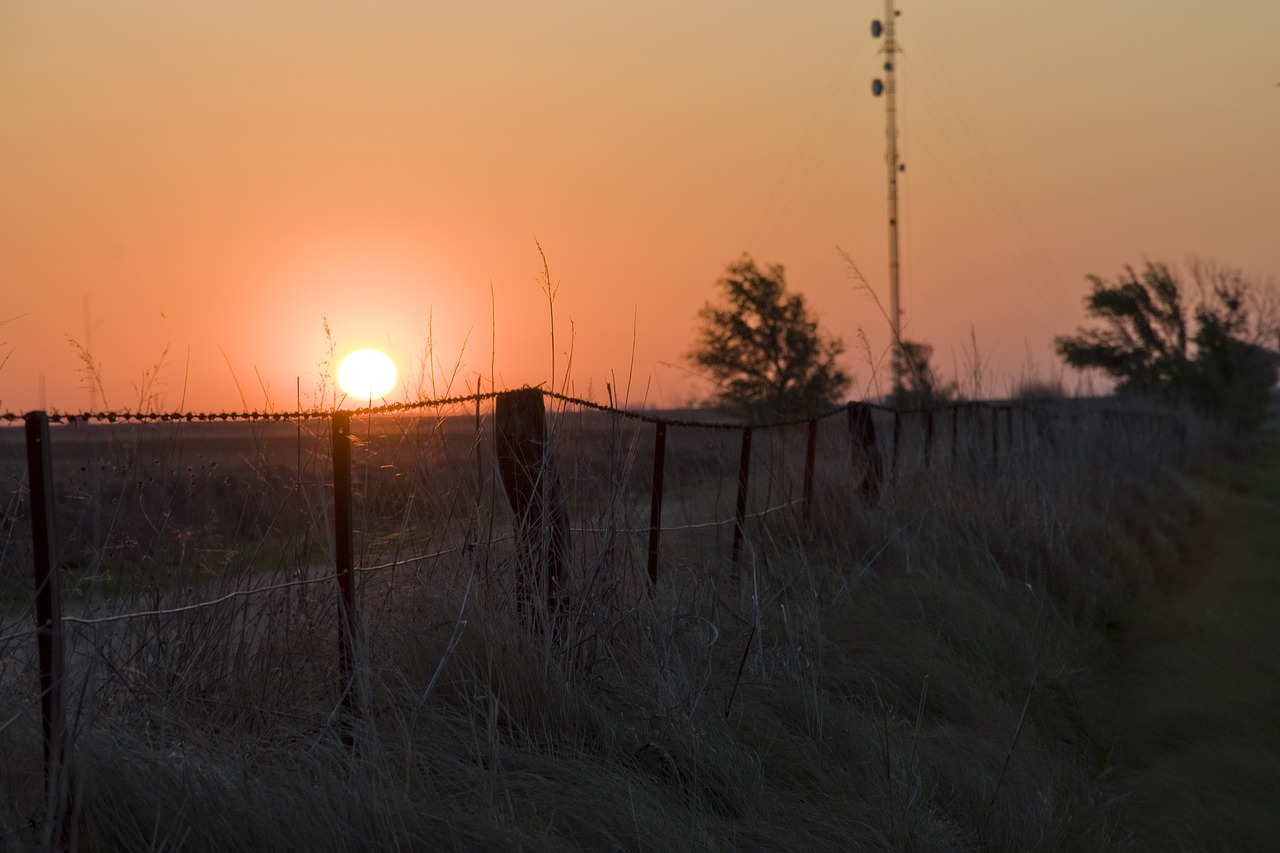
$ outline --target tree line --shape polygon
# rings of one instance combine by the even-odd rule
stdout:
[[[1116,395],[1144,397],[1166,405],[1187,406],[1242,429],[1261,425],[1280,361],[1280,300],[1272,284],[1258,285],[1239,270],[1206,262],[1192,262],[1186,274],[1166,263],[1147,262],[1140,272],[1127,266],[1113,282],[1090,274],[1091,289],[1083,300],[1091,325],[1055,338],[1055,350],[1069,368],[1098,371],[1113,380]],[[798,416],[829,408],[844,399],[853,379],[840,365],[845,342],[823,331],[801,293],[789,290],[782,265],[761,267],[747,255],[730,263],[716,285],[720,297],[701,308],[696,343],[685,359],[715,387],[714,402],[750,416]],[[900,384],[892,389],[889,402],[900,408],[923,408],[957,399],[958,385],[944,382],[932,366],[933,347],[923,342],[902,340],[893,354],[902,367]]]

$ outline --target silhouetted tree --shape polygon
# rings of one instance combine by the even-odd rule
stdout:
[[[1188,294],[1177,272],[1167,264],[1148,262],[1140,275],[1129,266],[1113,284],[1091,275],[1092,290],[1085,298],[1086,312],[1103,323],[1101,328],[1081,329],[1074,335],[1055,338],[1056,350],[1069,365],[1078,368],[1098,368],[1117,380],[1117,392],[1145,394],[1176,402],[1186,402],[1208,413],[1244,426],[1256,426],[1264,416],[1268,393],[1276,381],[1278,318],[1273,290],[1258,291],[1239,271],[1196,262],[1190,266],[1195,293]]]
[[[1093,288],[1085,300],[1087,313],[1104,323],[1103,328],[1080,329],[1075,336],[1060,336],[1054,340],[1057,351],[1069,365],[1079,368],[1097,368],[1117,379],[1117,390],[1122,393],[1175,394],[1185,383],[1190,363],[1185,309],[1179,284],[1170,268],[1163,264],[1148,263],[1141,277],[1129,266],[1113,285],[1096,276],[1088,276]]]
[[[701,324],[697,343],[688,358],[717,384],[719,403],[758,412],[800,415],[836,403],[849,387],[850,379],[836,364],[844,349],[841,339],[823,336],[800,295],[787,291],[783,267],[775,264],[762,272],[748,256],[730,264],[718,284],[724,299],[723,305],[706,304],[699,313]]]

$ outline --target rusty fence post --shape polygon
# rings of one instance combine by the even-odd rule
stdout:
[[[655,443],[648,556],[648,571],[650,582],[650,594],[655,593],[658,580],[659,546],[661,529],[665,463],[665,451],[667,424],[660,421],[656,424],[655,435]]]
[[[484,467],[483,462],[483,426],[481,406],[482,392],[482,378],[478,375],[476,388],[475,411],[475,426],[476,434],[475,447],[477,472],[476,491],[476,506],[478,507],[483,496]]]
[[[738,479],[738,485],[734,533],[732,543],[732,564],[736,571],[739,566],[740,555],[745,531],[745,522],[748,492],[751,451],[752,429],[749,425],[742,428],[742,438]]]
[[[1012,405],[1005,405],[1003,409],[1005,425],[1005,451],[1006,455],[1012,457],[1014,450],[1014,445],[1012,419],[1013,408]]]
[[[352,515],[351,430],[349,412],[335,411],[331,417],[331,433],[334,499],[335,575],[338,591],[339,639],[339,674],[341,682],[341,701],[343,709],[350,715],[356,710],[354,672],[356,631]]]
[[[808,422],[807,438],[803,485],[803,503],[802,518],[806,523],[812,521],[814,481],[814,475],[818,429],[818,421],[814,419]]]
[[[930,464],[934,431],[934,409],[926,409],[924,412],[924,420],[923,463],[926,470],[929,468]]]
[[[64,676],[64,646],[59,581],[55,562],[52,465],[48,416],[42,410],[25,415],[26,442],[33,545],[37,639],[46,793],[52,803],[58,804],[54,814],[63,814],[63,767],[67,757]]]
[[[891,465],[890,474],[890,483],[896,486],[898,474],[900,452],[901,434],[901,414],[896,408],[893,412]]]
[[[560,584],[569,570],[571,545],[566,496],[554,470],[548,446],[543,393],[537,387],[499,393],[495,407],[495,452],[505,492],[514,515],[521,563],[516,580],[517,607],[528,616],[531,626],[538,630],[546,627],[535,609],[535,595],[542,586],[546,622],[554,629],[558,617]]]
[[[957,461],[958,439],[958,423],[960,404],[952,404],[950,410],[950,431],[951,435],[950,442],[950,459],[951,469],[954,471]]]
[[[998,473],[999,467],[999,420],[997,408],[993,405],[989,405],[990,417],[991,441],[991,466],[992,474]]]

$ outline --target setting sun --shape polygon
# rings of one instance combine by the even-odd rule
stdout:
[[[374,349],[361,349],[351,353],[342,360],[337,372],[337,380],[339,385],[348,396],[357,400],[371,400],[384,397],[394,387],[397,377],[397,371],[394,363],[384,352]]]

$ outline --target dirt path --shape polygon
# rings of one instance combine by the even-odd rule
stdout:
[[[1280,430],[1274,427],[1264,434],[1261,450],[1244,461],[1226,464],[1204,487],[1208,516],[1197,524],[1186,575],[1166,594],[1153,596],[1134,617],[1123,642],[1119,760],[1125,768],[1116,779],[1120,788],[1132,792],[1123,805],[1123,825],[1133,849],[1172,851],[1280,851]]]

